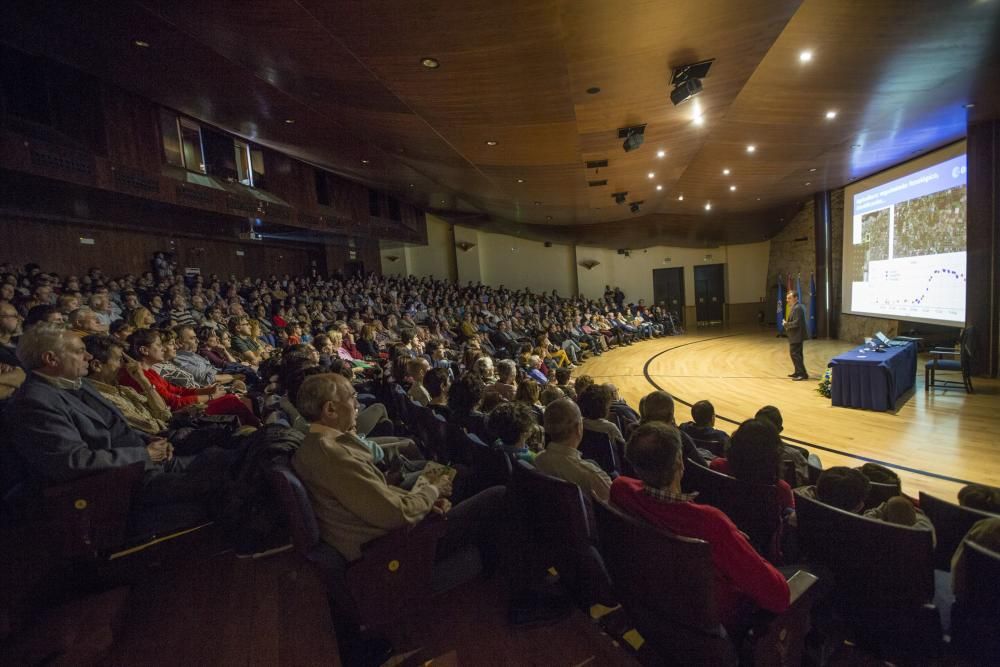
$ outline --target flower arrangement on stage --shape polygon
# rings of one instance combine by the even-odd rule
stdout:
[[[832,374],[832,369],[828,367],[823,374],[822,379],[817,388],[817,392],[822,396],[827,398],[831,398]]]

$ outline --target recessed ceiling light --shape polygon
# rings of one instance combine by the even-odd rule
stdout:
[[[807,171],[812,172],[816,172],[817,170],[817,168],[813,167],[815,168],[811,168]]]
[[[799,60],[804,63],[809,62],[813,59],[813,52],[810,50],[804,50],[799,53]]]
[[[410,185],[409,183],[409,187],[414,189],[415,185],[411,183]]]
[[[746,147],[746,152],[751,154],[755,152],[756,150],[756,146],[751,144]]]
[[[421,58],[421,65],[429,69],[436,69],[440,67],[440,63],[437,59],[429,57]]]
[[[660,158],[664,158],[666,154],[666,151],[661,149],[657,153],[657,157]]]
[[[520,184],[525,182],[523,178],[520,178],[516,179],[516,182]]]
[[[837,116],[837,111],[835,110],[828,110],[825,115],[826,119],[831,120],[836,118]]]
[[[493,147],[497,145],[499,143],[495,140],[488,140],[484,143],[488,146]]]
[[[729,168],[725,168],[722,170],[722,174],[725,175],[730,175],[731,172]]]
[[[810,186],[811,184],[811,182],[805,182],[804,185],[806,186]]]
[[[655,178],[655,173],[653,172],[648,172],[647,177],[648,179],[652,179]]]
[[[591,87],[586,90],[587,94],[593,95],[598,93],[601,92],[601,88],[597,87]]]
[[[707,202],[704,207],[706,211],[707,211],[711,210],[712,206],[710,202]]]
[[[704,117],[700,115],[693,117],[693,123],[697,126],[703,126],[704,124]]]
[[[683,201],[684,199],[684,198],[683,194],[682,194],[677,197],[678,201]]]
[[[761,201],[761,199],[762,198],[758,197],[757,196],[756,201]]]
[[[736,191],[737,187],[736,185],[730,185],[729,190],[732,191]]]
[[[552,220],[552,216],[551,215],[547,215],[545,219],[548,220]]]
[[[536,206],[539,206],[543,203],[540,201],[535,201],[532,203]]]
[[[151,44],[147,42],[142,40],[134,40],[132,45],[142,48],[149,48]]]
[[[369,160],[365,159],[362,159],[361,161],[362,165],[367,165],[369,164]]]
[[[284,122],[286,124],[294,124],[296,120],[292,119],[285,119]]]
[[[661,184],[659,184],[656,186],[656,190],[658,191],[662,191],[663,187]]]

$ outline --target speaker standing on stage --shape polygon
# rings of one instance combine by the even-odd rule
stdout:
[[[788,376],[797,381],[805,380],[809,377],[803,361],[803,343],[806,333],[806,314],[804,306],[800,303],[796,292],[790,290],[785,297],[791,307],[788,319],[783,324],[788,337],[790,354],[794,367],[794,372]]]

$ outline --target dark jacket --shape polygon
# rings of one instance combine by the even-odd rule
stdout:
[[[800,343],[804,341],[806,337],[806,324],[807,318],[805,308],[803,304],[799,302],[792,308],[788,318],[785,323],[785,328],[789,343]]]

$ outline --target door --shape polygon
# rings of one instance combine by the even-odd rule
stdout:
[[[653,301],[655,305],[660,305],[673,314],[677,322],[683,322],[685,306],[683,267],[653,269]]]
[[[694,267],[696,310],[697,322],[698,326],[722,324],[723,318],[725,286],[724,281],[724,264],[714,264]]]

